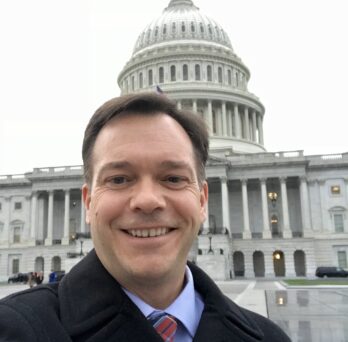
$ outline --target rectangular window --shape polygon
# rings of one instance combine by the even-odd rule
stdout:
[[[20,202],[15,202],[14,205],[14,209],[17,210],[21,210],[22,208],[22,203]]]
[[[13,259],[12,262],[12,274],[19,273],[19,259]]]
[[[342,233],[344,232],[344,228],[343,215],[341,214],[334,214],[334,220],[335,232],[338,233]]]
[[[19,227],[14,227],[13,230],[13,243],[20,243],[20,236],[21,228]]]
[[[338,266],[342,268],[347,268],[348,266],[347,259],[347,255],[346,251],[339,251],[337,252],[338,260]]]

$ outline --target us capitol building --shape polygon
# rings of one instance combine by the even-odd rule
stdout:
[[[160,89],[168,96],[176,101],[179,108],[191,109],[206,120],[210,130],[210,156],[206,171],[209,188],[208,217],[189,257],[216,279],[228,279],[236,277],[285,277],[313,276],[317,266],[327,265],[348,268],[348,154],[304,156],[303,151],[267,152],[264,145],[263,124],[265,109],[260,100],[247,89],[251,73],[232,48],[228,35],[217,22],[200,12],[191,0],[171,0],[167,8],[140,33],[130,59],[119,74],[118,81],[122,94]],[[17,272],[44,271],[46,281],[51,270],[67,269],[93,247],[88,228],[84,220],[84,208],[81,202],[82,166],[36,168],[22,175],[0,175],[0,281]]]

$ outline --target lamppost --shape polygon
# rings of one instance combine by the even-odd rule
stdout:
[[[83,256],[83,245],[84,241],[82,239],[78,240],[80,241],[80,256]]]
[[[209,245],[208,254],[214,254],[214,252],[212,248],[212,235],[210,232],[208,235],[209,241]]]

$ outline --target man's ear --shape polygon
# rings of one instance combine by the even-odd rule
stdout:
[[[90,210],[91,198],[89,186],[85,183],[82,187],[82,196],[84,204],[86,211],[86,215],[85,219],[87,224],[90,224]]]
[[[202,185],[202,187],[200,191],[200,197],[201,215],[201,223],[202,223],[206,220],[207,214],[207,210],[206,210],[208,203],[208,185],[207,181],[204,181]]]

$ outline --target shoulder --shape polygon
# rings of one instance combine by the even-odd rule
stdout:
[[[48,326],[50,326],[50,321],[56,320],[59,314],[57,295],[57,285],[43,285],[24,291],[19,292],[0,300],[0,340],[13,341],[48,341],[46,333]]]

